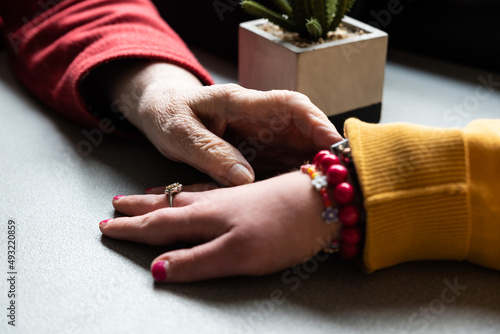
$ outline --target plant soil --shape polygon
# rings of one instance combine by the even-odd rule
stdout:
[[[281,39],[298,47],[303,48],[326,43],[331,41],[340,40],[348,38],[363,35],[367,33],[363,30],[359,29],[354,30],[346,26],[341,23],[335,31],[331,31],[327,33],[327,37],[325,39],[321,38],[318,41],[312,42],[302,37],[297,33],[291,32],[284,30],[280,27],[272,23],[268,22],[267,23],[260,25],[259,28]]]

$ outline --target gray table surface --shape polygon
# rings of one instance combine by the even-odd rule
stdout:
[[[469,264],[444,261],[409,263],[366,275],[357,268],[334,259],[324,262],[310,274],[291,283],[282,280],[282,273],[257,278],[241,277],[218,279],[193,284],[159,285],[154,283],[149,272],[150,263],[163,249],[103,238],[98,228],[99,221],[114,216],[111,200],[114,195],[141,193],[145,187],[204,179],[190,168],[167,161],[150,144],[106,136],[101,142],[91,146],[85,157],[77,149],[86,139],[81,126],[69,122],[35,102],[19,85],[9,70],[4,53],[0,57],[0,296],[1,333],[335,333],[498,333],[500,328],[500,273]],[[498,118],[500,114],[500,89],[485,90],[481,78],[500,81],[499,75],[399,52],[391,52],[386,73],[382,123],[402,121],[435,126],[464,126],[475,118]],[[16,262],[16,328],[7,325],[7,224],[10,219],[16,222]],[[236,66],[201,50],[194,51],[219,83],[234,82],[237,76]],[[463,287],[454,295],[445,290],[454,280]],[[276,289],[284,292],[282,302],[273,304],[271,296]]]

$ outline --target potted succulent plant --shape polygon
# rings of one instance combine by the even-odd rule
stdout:
[[[298,91],[306,95],[333,120],[345,119],[349,116],[354,115],[367,121],[378,122],[380,115],[388,38],[386,33],[349,17],[345,16],[355,0],[273,0],[276,10],[268,8],[255,1],[242,1],[241,6],[248,14],[264,18],[239,24],[239,80],[241,85],[250,88],[263,90],[284,89]]]

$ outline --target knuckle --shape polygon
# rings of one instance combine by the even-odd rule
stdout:
[[[218,84],[207,87],[205,92],[209,96],[215,99],[212,100],[214,101],[218,101],[221,97],[225,100],[227,100],[231,98],[234,94],[239,92],[245,88],[233,83],[228,83],[226,84]]]
[[[224,84],[219,86],[220,94],[223,98],[225,105],[224,109],[228,108],[233,111],[233,112],[237,110],[233,103],[236,101],[240,101],[241,96],[253,92],[253,91],[245,88],[237,84],[231,83],[227,83],[229,84]]]
[[[140,223],[139,228],[139,232],[143,237],[143,241],[148,244],[153,245],[162,245],[161,234],[157,233],[154,222],[152,214],[146,214]]]
[[[302,103],[306,102],[310,103],[310,98],[305,95],[301,93],[295,91],[285,90],[274,90],[269,92],[274,98],[277,102],[281,103],[302,102]]]
[[[229,92],[234,92],[239,91],[244,88],[239,85],[234,83],[227,83],[219,86]]]

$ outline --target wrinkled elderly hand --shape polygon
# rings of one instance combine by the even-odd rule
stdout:
[[[123,196],[116,196],[113,201],[114,209],[130,216],[112,219],[101,222],[100,227],[103,234],[109,237],[156,245],[164,245],[181,241],[200,243],[192,248],[174,250],[158,256],[152,263],[152,274],[158,282],[187,282],[232,275],[262,275],[278,271],[303,262],[317,253],[339,235],[339,224],[325,224],[320,214],[322,210],[322,202],[316,191],[311,187],[309,176],[297,171],[247,185],[203,191],[199,191],[201,185],[185,187],[184,191],[174,196],[174,207],[170,208],[167,197],[163,192],[166,187],[156,188],[158,194]]]
[[[204,86],[190,73],[173,65],[162,63],[141,65],[120,79],[113,92],[113,96],[118,98],[124,94],[130,94],[137,97],[137,105],[124,114],[132,123],[142,131],[162,154],[175,161],[185,162],[206,173],[223,185],[238,185],[253,182],[255,175],[252,166],[258,171],[265,172],[284,170],[312,158],[313,154],[341,139],[335,128],[323,113],[305,96],[299,93],[288,91],[276,91],[264,92],[246,89],[234,84]]]

